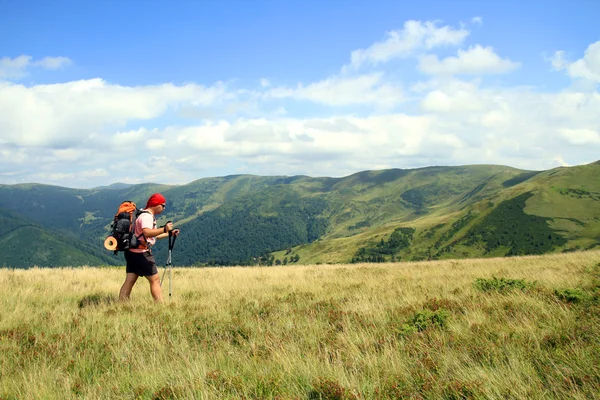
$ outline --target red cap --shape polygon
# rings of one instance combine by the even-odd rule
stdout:
[[[166,203],[166,199],[163,195],[159,193],[154,193],[148,200],[146,206],[146,208],[154,207],[155,206]]]

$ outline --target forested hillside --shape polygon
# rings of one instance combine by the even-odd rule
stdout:
[[[167,212],[157,218],[159,226],[171,219],[182,233],[176,244],[174,262],[182,266],[269,263],[374,262],[535,254],[593,248],[598,246],[600,234],[600,163],[542,171],[526,171],[504,166],[482,165],[451,167],[433,167],[405,170],[364,171],[342,178],[325,178],[240,175],[201,179],[185,185],[174,186],[153,184],[130,185],[118,184],[91,189],[77,189],[35,184],[0,185],[0,222],[7,228],[0,238],[0,265],[13,267],[124,264],[123,254],[114,255],[102,247],[115,213],[122,200],[133,200],[142,208],[150,193],[161,192],[167,197]],[[155,247],[158,262],[166,258],[166,241]]]

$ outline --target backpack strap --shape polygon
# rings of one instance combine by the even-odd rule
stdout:
[[[145,249],[143,248],[150,250],[151,246],[149,246],[146,238],[142,230],[142,232],[139,236],[135,234],[136,222],[139,215],[146,213],[150,213],[149,211],[145,210],[140,210],[134,214],[133,223],[133,233],[137,240],[138,244],[139,245],[135,248],[141,249]],[[139,240],[143,237],[143,243]]]

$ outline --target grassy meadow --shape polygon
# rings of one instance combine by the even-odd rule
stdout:
[[[0,399],[407,399],[581,399],[600,398],[600,250],[539,256],[405,263],[227,268],[174,268],[172,299],[168,298],[168,277],[164,280],[165,302],[153,304],[146,279],[139,280],[128,303],[116,301],[124,276],[124,268],[0,269]]]

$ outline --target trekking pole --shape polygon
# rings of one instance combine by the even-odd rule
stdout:
[[[169,241],[168,256],[167,261],[165,265],[165,269],[163,273],[163,275],[160,282],[161,287],[162,287],[162,283],[168,267],[169,270],[169,297],[173,296],[172,295],[172,262],[171,258],[172,254],[172,250],[174,246],[177,236],[174,236],[170,230],[169,235]]]

